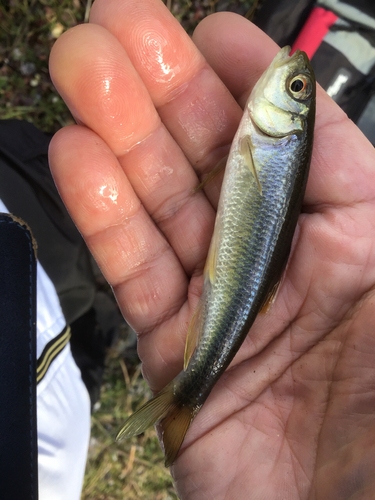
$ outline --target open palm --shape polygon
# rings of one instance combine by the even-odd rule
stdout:
[[[51,54],[51,76],[79,124],[62,130],[51,141],[50,162],[58,188],[71,214],[114,291],[125,318],[139,334],[139,350],[145,376],[153,390],[159,390],[181,370],[186,330],[201,291],[203,267],[212,232],[220,182],[213,182],[204,193],[192,194],[201,177],[227,153],[250,90],[277,51],[276,45],[246,19],[224,12],[202,21],[191,41],[160,0],[95,0],[90,24],[72,29],[58,40]],[[375,154],[372,146],[336,105],[319,88],[317,100],[316,139],[303,212],[300,217],[288,266],[277,299],[267,314],[259,316],[234,361],[214,389],[189,430],[172,471],[180,497],[185,499],[308,500],[374,499],[375,495],[375,289]]]

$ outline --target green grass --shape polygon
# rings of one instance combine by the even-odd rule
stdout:
[[[73,123],[73,119],[63,101],[54,88],[49,76],[48,67],[48,59],[51,48],[56,39],[63,31],[83,21],[85,13],[85,4],[79,0],[14,0],[0,3],[0,119],[16,118],[28,120],[43,130],[49,132],[54,132],[63,126]]]

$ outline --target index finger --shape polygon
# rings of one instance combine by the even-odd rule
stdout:
[[[125,49],[133,65],[146,87],[163,122],[182,149],[196,171],[200,174],[211,168],[221,159],[230,145],[242,113],[239,107],[226,87],[217,76],[177,21],[160,0],[129,0],[121,2],[114,0],[98,0],[94,3],[89,20],[104,27],[117,38]]]

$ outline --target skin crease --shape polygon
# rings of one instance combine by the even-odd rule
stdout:
[[[89,24],[77,27],[62,35],[51,52],[50,69],[54,83],[79,123],[58,132],[50,145],[50,165],[61,196],[112,288],[125,317],[139,334],[139,350],[145,375],[153,390],[159,390],[181,370],[186,330],[201,290],[203,267],[212,231],[218,194],[218,179],[199,194],[191,194],[203,172],[213,167],[230,143],[251,88],[277,52],[275,44],[248,21],[230,13],[216,14],[202,21],[191,41],[160,0],[95,0]],[[275,303],[265,315],[260,315],[228,371],[224,374],[190,428],[172,472],[180,499],[251,500],[366,500],[375,498],[375,320],[374,316],[375,250],[375,153],[370,143],[325,93],[318,88],[315,144],[310,176],[289,262]]]

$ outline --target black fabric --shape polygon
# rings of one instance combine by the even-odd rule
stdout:
[[[99,327],[96,321],[95,311],[92,307],[89,311],[72,323],[71,351],[74,358],[81,370],[82,378],[90,396],[91,410],[100,397],[100,390],[104,369],[106,341],[103,332]]]
[[[375,90],[375,73],[374,68],[368,75],[364,75],[351,65],[345,55],[328,44],[323,41],[312,59],[311,63],[315,73],[319,79],[319,83],[326,91],[335,80],[337,74],[341,71],[345,70],[348,76],[348,80],[342,88],[342,92],[333,98],[347,114],[350,119],[357,122],[368,102],[371,95]]]
[[[37,454],[36,393],[36,263],[32,235],[22,223],[7,215],[0,214],[0,387],[0,499],[5,500],[38,500]]]
[[[38,257],[43,267],[54,284],[67,322],[70,323],[89,310],[93,303],[95,294],[95,284],[89,260],[89,254],[82,238],[71,219],[57,191],[48,166],[48,148],[51,136],[45,134],[26,121],[12,120],[0,120],[0,196],[9,211],[24,219],[32,229],[39,246]]]
[[[112,301],[106,293],[99,291],[95,297],[94,306],[86,313],[71,324],[71,348],[74,359],[81,370],[83,380],[89,392],[92,408],[99,399],[105,365],[105,358],[106,350],[113,344],[119,333],[119,326],[121,319],[120,314]]]
[[[59,196],[48,167],[48,148],[51,136],[42,132],[26,121],[12,120],[0,120],[0,198],[5,204],[8,210],[25,220],[31,228],[38,244],[38,257],[44,269],[55,286],[66,321],[71,327],[72,335],[70,341],[74,359],[81,371],[82,377],[89,392],[92,406],[98,401],[104,367],[105,349],[118,334],[121,317],[114,301],[104,294],[98,293],[88,250]]]
[[[256,14],[254,19],[254,23],[282,47],[286,45],[292,45],[301,30],[309,15],[311,10],[315,3],[315,0],[265,0],[260,9]]]

